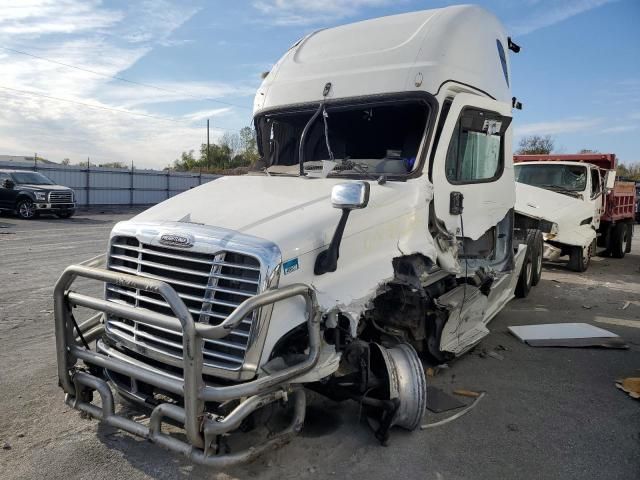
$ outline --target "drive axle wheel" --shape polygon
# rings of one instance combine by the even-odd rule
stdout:
[[[33,219],[36,215],[36,208],[34,203],[29,199],[23,199],[18,202],[16,207],[16,211],[19,217],[23,219]]]

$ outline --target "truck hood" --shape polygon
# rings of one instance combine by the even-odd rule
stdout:
[[[593,205],[583,200],[542,188],[516,182],[516,197],[515,210],[526,215],[556,223],[559,231],[553,240],[570,245],[582,246],[589,243],[595,235],[595,231],[592,227],[595,213]]]
[[[21,190],[36,191],[70,191],[73,189],[59,185],[46,185],[24,184],[17,184],[15,188],[20,188]]]
[[[402,255],[420,254],[435,263],[445,258],[447,265],[458,267],[452,252],[443,253],[436,248],[428,228],[428,212],[434,189],[426,178],[421,177],[403,182],[388,182],[382,185],[372,181],[369,204],[365,209],[351,211],[341,244],[337,271],[321,275],[314,275],[314,264],[319,252],[330,243],[341,214],[340,210],[331,207],[330,195],[333,185],[351,180],[264,176],[222,177],[163,202],[129,220],[115,226],[112,235],[129,234],[158,238],[165,226],[167,232],[193,234],[197,244],[207,236],[222,244],[242,244],[248,237],[265,240],[278,247],[280,261],[288,267],[281,269],[279,284],[304,283],[314,286],[320,308],[327,310],[338,306],[355,321],[373,298],[379,287],[394,276],[393,259]]]
[[[180,194],[153,207],[135,217],[132,221],[146,223],[169,222],[183,222],[187,230],[190,223],[216,227],[269,240],[278,245],[284,257],[303,254],[329,244],[340,216],[340,210],[332,207],[330,197],[333,185],[350,180],[265,176],[231,176],[221,178]],[[352,211],[343,238],[372,227],[381,225],[416,208],[416,190],[406,182],[389,182],[383,185],[372,182],[369,205],[365,209]]]

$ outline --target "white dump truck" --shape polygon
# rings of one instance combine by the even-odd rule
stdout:
[[[630,252],[633,234],[634,208],[636,202],[635,183],[616,180],[616,154],[589,153],[584,154],[514,155],[516,178],[516,212],[543,219],[552,224],[551,230],[544,234],[544,260],[557,261],[568,255],[568,269],[582,273],[589,267],[591,257],[599,253],[619,258]]]
[[[59,379],[69,405],[118,428],[185,455],[200,464],[223,467],[249,459],[292,438],[303,427],[306,390],[314,390],[337,400],[356,399],[375,422],[375,435],[384,443],[392,426],[416,430],[425,411],[426,383],[422,361],[444,362],[466,352],[488,334],[487,325],[515,295],[526,296],[535,278],[545,222],[514,212],[515,192],[511,145],[512,101],[508,49],[517,50],[496,18],[478,6],[460,6],[391,16],[314,32],[295,43],[267,74],[255,97],[254,119],[261,160],[253,174],[225,177],[171,198],[116,226],[111,233],[103,269],[98,260],[66,268],[54,291]],[[261,410],[281,404],[290,405],[290,425],[250,448],[229,452],[223,442],[256,421]],[[113,391],[123,398],[150,409],[149,422],[137,421],[117,413]],[[77,277],[105,282],[104,299],[74,290]],[[82,323],[71,314],[75,305],[98,311]],[[168,423],[183,429],[182,438],[161,428]]]

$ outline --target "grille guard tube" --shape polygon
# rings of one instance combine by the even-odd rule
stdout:
[[[244,301],[220,325],[212,326],[196,323],[182,300],[171,286],[161,281],[84,265],[72,265],[63,272],[54,289],[54,313],[59,383],[67,395],[67,403],[97,418],[108,418],[107,423],[156,442],[169,449],[186,454],[197,463],[218,464],[210,458],[220,459],[226,456],[208,457],[202,430],[205,400],[219,402],[270,393],[275,389],[287,389],[300,376],[312,369],[318,362],[321,344],[320,327],[320,315],[313,290],[305,284],[294,284],[278,289],[268,290]],[[251,311],[296,296],[301,296],[305,299],[309,342],[309,355],[301,363],[246,383],[221,387],[205,386],[202,376],[203,358],[201,353],[203,338],[222,338],[229,334]],[[71,318],[71,309],[75,305],[138,320],[150,324],[182,332],[183,350],[183,380],[171,378],[145,368],[86,349],[78,342]],[[183,396],[184,404],[183,414],[178,415],[183,422],[189,445],[168,436],[149,436],[147,428],[139,424],[140,428],[131,426],[126,419],[105,410],[82,400],[83,389],[98,390],[104,405],[107,385],[105,381],[74,370],[77,360],[120,373]],[[170,306],[174,317],[68,291],[72,283],[79,277],[140,289],[159,294]],[[82,323],[80,329],[95,336],[98,328],[94,320]],[[246,455],[236,454],[234,463],[247,460]],[[252,410],[245,406],[241,411],[246,417]],[[297,428],[292,426],[284,436],[288,436]],[[300,407],[299,394],[295,402],[297,411]],[[265,404],[252,399],[250,405]],[[193,446],[199,454],[190,453]],[[250,450],[263,449],[259,446]]]

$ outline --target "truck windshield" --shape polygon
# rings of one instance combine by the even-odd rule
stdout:
[[[415,100],[398,100],[371,104],[336,106],[329,103],[310,125],[305,136],[303,157],[305,174],[323,172],[327,175],[345,175],[366,178],[372,175],[405,175],[414,169],[427,124],[429,107],[426,102]],[[273,174],[299,174],[299,143],[303,129],[318,108],[317,104],[306,111],[268,113],[257,118],[256,125],[260,140],[260,150],[266,171]]]
[[[10,174],[16,184],[44,185],[55,185],[55,182],[54,182],[45,176],[39,173],[35,172],[15,172]]]
[[[567,192],[582,192],[586,189],[587,175],[587,167],[578,165],[550,164],[541,164],[529,165],[523,164],[515,165],[515,178],[517,182],[556,191]]]

